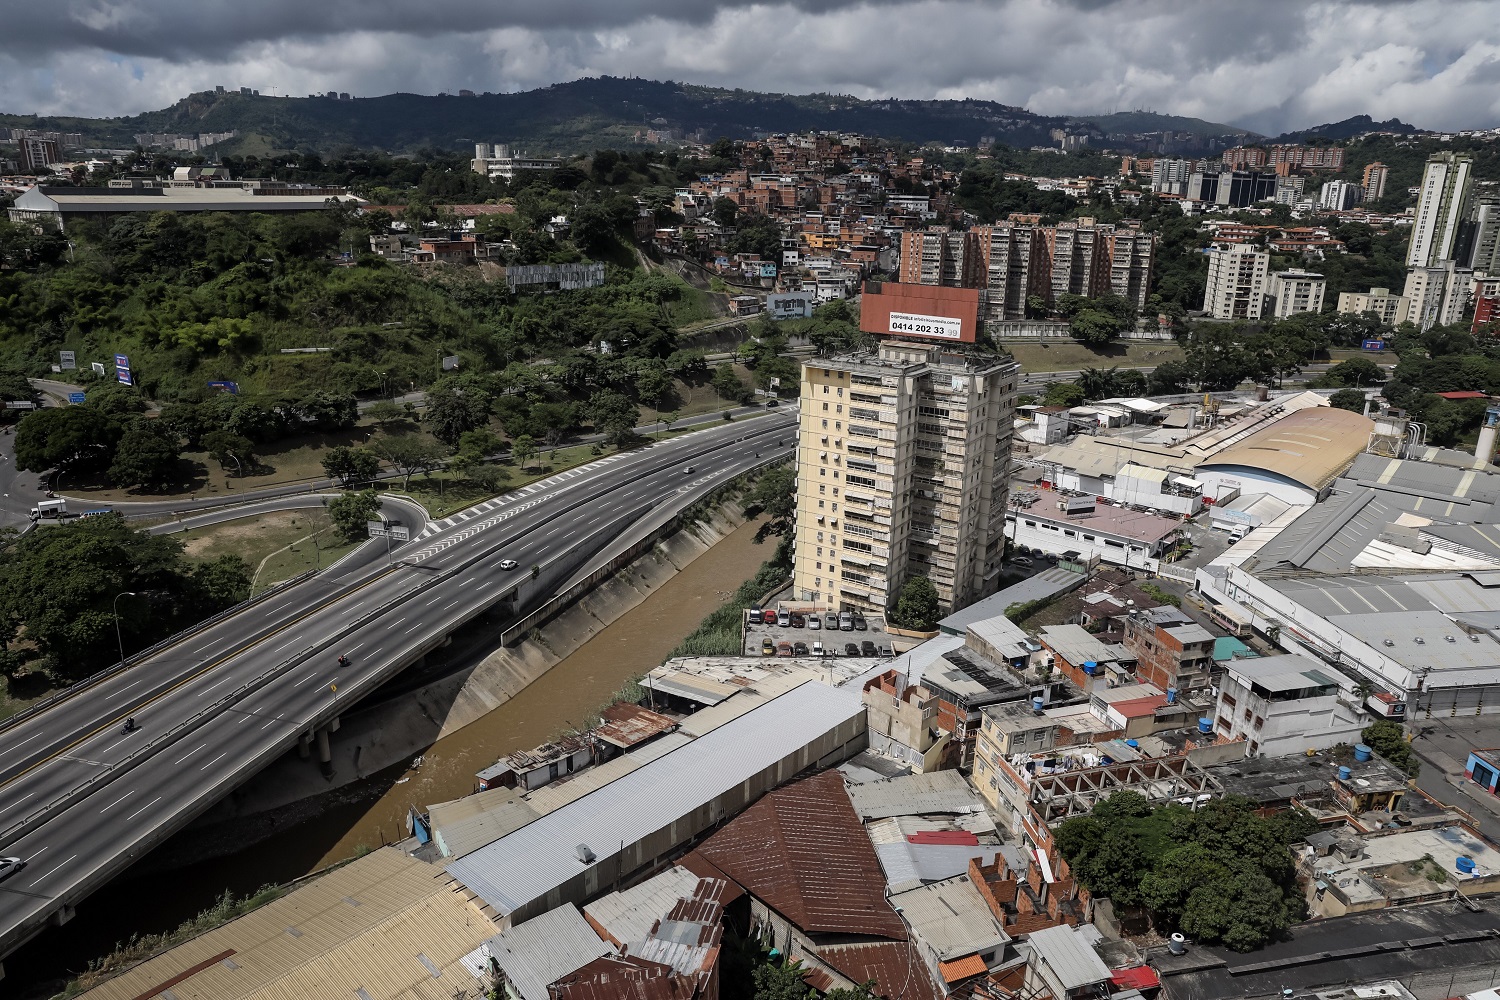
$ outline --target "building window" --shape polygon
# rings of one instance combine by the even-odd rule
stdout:
[[[828,425],[828,421],[826,418],[822,420],[822,428],[827,430]]]
[[[824,402],[822,405],[823,410],[826,411],[828,410],[828,403]]]
[[[818,506],[820,509],[824,507],[825,503],[825,501],[820,499],[818,502]]]

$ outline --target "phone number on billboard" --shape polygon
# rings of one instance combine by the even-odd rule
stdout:
[[[889,329],[892,334],[906,334],[958,340],[962,338],[962,329],[960,321],[951,318],[899,313],[890,313]]]

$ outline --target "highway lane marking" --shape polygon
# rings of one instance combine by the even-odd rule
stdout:
[[[199,750],[203,749],[207,745],[205,744],[201,744],[190,751],[183,757],[176,762],[180,764],[184,762]]]
[[[94,766],[104,767],[109,766],[103,762],[75,756],[67,754],[59,755],[60,759],[84,763]]]
[[[418,629],[423,628],[425,623],[419,623],[410,629],[406,630],[404,634],[410,634]]]
[[[28,884],[32,886],[37,885],[62,867],[74,860],[78,856],[76,853],[46,872]]]
[[[131,689],[138,686],[143,682],[144,678],[135,680],[134,682],[119,689],[113,693],[105,697],[106,701],[111,700]]]
[[[261,729],[265,729],[282,721],[281,717],[277,716],[270,719],[266,724],[261,727]]]
[[[227,750],[200,768],[200,772],[206,769],[228,754]]]
[[[155,804],[160,801],[162,797],[158,796],[145,806],[144,806],[136,812],[127,817],[127,822],[131,821]]]
[[[316,676],[316,672],[310,672],[300,680],[293,684],[294,688],[302,685],[302,684]]]
[[[385,581],[391,574],[391,570],[372,577],[351,590],[330,596],[260,639],[235,648],[203,666],[200,670],[185,677],[132,710],[138,712],[148,705],[160,700],[202,676],[218,666],[264,643],[297,624],[378,582]],[[0,788],[13,783],[37,768],[55,759],[74,759],[67,752],[121,722],[127,716],[121,715],[80,736],[72,742],[30,765],[4,782],[0,782]],[[84,763],[99,764],[92,760]]]
[[[348,653],[352,653],[363,647],[367,642],[362,642],[348,650]]]
[[[118,799],[98,811],[102,814],[125,800],[135,793],[137,789],[132,789]]]

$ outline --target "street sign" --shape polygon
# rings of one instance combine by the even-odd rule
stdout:
[[[121,354],[114,355],[116,372],[118,382],[125,385],[133,386],[133,378],[130,369],[128,356]]]
[[[103,376],[106,374],[106,369],[103,363],[93,362],[91,366],[96,375]]]
[[[228,392],[231,394],[237,394],[238,390],[238,383],[231,381],[210,381],[206,384],[212,388],[220,389]]]
[[[68,402],[71,404],[83,404],[86,400],[86,394],[83,392],[70,392],[68,395]]]
[[[76,356],[74,351],[59,351],[60,357],[60,367],[64,370],[71,370],[76,369]]]
[[[31,410],[35,409],[35,404],[30,401],[8,401],[4,404],[6,409],[21,410]]]
[[[449,371],[459,369],[460,360],[460,356],[447,356],[442,359],[442,371]]]
[[[367,530],[370,537],[387,537],[399,541],[408,541],[410,537],[410,529],[404,526],[386,526],[384,522],[378,521],[367,521]]]
[[[390,537],[398,541],[410,541],[410,531],[407,527],[401,526],[396,526],[388,529]]]
[[[1383,339],[1366,339],[1362,341],[1362,350],[1369,351],[1383,351],[1385,348],[1385,343]]]

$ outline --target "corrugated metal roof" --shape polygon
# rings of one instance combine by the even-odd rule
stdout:
[[[1001,848],[997,845],[917,844],[904,840],[895,842],[875,844],[876,854],[885,873],[889,890],[894,894],[966,873],[971,859],[978,857],[984,865],[992,865]]]
[[[137,966],[84,994],[94,1000],[130,1000],[159,993],[165,984],[199,965],[205,966],[169,986],[176,1000],[349,1000],[361,988],[373,1000],[420,995],[425,984],[434,984],[450,999],[456,987],[476,988],[480,985],[459,964],[461,957],[495,932],[495,925],[453,888],[440,869],[386,847],[342,867],[250,913]],[[231,959],[211,961],[229,952]]]
[[[690,893],[699,881],[699,877],[686,869],[674,866],[640,884],[625,890],[611,893],[586,905],[583,909],[584,915],[618,944],[641,939],[649,932],[655,920],[667,911],[675,901]]]
[[[670,967],[635,956],[606,955],[571,973],[554,986],[556,1000],[690,1000],[693,994],[693,983],[684,977],[676,975]]]
[[[829,688],[817,682],[806,682],[762,707],[686,744],[479,850],[448,865],[446,870],[503,915],[540,898],[584,870],[575,852],[577,844],[589,845],[601,859],[616,854],[621,843],[633,844],[701,808],[705,804],[864,712],[863,704],[851,692]]]
[[[460,857],[488,844],[538,818],[541,814],[524,801],[516,789],[498,787],[458,799],[428,806],[428,815],[434,836],[444,857]]]
[[[573,904],[565,904],[490,938],[464,958],[470,968],[482,971],[491,958],[496,962],[523,1000],[550,1000],[547,986],[613,950],[594,932]]]
[[[750,893],[807,933],[859,934],[894,939],[905,938],[904,926],[885,898],[883,875],[875,853],[845,793],[842,775],[834,769],[771,792],[698,847],[696,852]]]
[[[1065,988],[1071,991],[1091,984],[1110,982],[1111,972],[1096,952],[1075,929],[1066,925],[1062,925],[1031,932],[1025,942],[1037,956],[1046,963]]]
[[[526,793],[525,798],[532,808],[544,815],[557,810],[692,741],[691,735],[680,732],[670,734],[602,764],[578,773],[564,781],[555,782]]]
[[[1353,412],[1331,407],[1313,407],[1290,414],[1198,465],[1199,472],[1211,468],[1242,467],[1264,470],[1314,490],[1318,490],[1332,482],[1365,448],[1375,423],[1368,418]]]
[[[972,625],[989,619],[1002,618],[1006,608],[1013,604],[1029,602],[1053,596],[1074,589],[1086,580],[1085,575],[1056,567],[1051,567],[954,613],[939,621],[939,629],[944,632],[959,635]]]
[[[848,797],[855,811],[864,820],[906,815],[984,813],[983,802],[960,773],[949,769],[930,773],[907,775],[854,785],[848,788]]]
[[[891,1000],[940,1000],[947,994],[934,980],[930,969],[911,943],[903,941],[824,946],[818,949],[818,957],[856,985],[873,980],[876,984],[875,995]]]
[[[601,722],[592,732],[598,738],[617,747],[630,748],[653,737],[675,730],[677,724],[674,720],[639,705],[621,702],[610,706],[601,712]]]
[[[949,983],[953,983],[977,976],[984,975],[988,970],[986,963],[980,956],[976,954],[950,961],[940,962],[939,969],[944,980]]]

